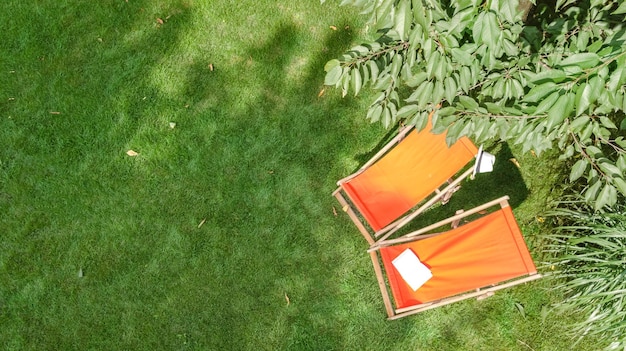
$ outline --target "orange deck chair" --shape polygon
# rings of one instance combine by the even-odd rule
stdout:
[[[338,187],[333,194],[371,246],[378,240],[384,240],[414,218],[441,200],[446,200],[457,189],[460,182],[475,171],[470,168],[454,180],[452,177],[463,169],[477,154],[477,148],[467,137],[463,137],[450,147],[447,145],[445,133],[438,135],[431,133],[432,126],[430,122],[421,132],[410,126],[406,127],[357,172],[337,182]],[[447,186],[439,190],[447,182]]]
[[[508,195],[401,237],[377,243],[369,251],[389,319],[395,319],[473,297],[481,298],[493,295],[495,291],[540,278],[508,202]],[[425,234],[449,224],[455,225],[468,217],[477,214],[482,217],[447,231],[433,234]],[[500,205],[497,211],[487,214],[479,215],[496,205]],[[391,296],[396,307],[392,306]]]

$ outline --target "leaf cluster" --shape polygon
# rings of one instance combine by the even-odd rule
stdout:
[[[344,96],[351,92],[357,95],[365,85],[377,92],[365,116],[372,122],[381,122],[386,129],[400,120],[423,129],[431,117],[435,133],[446,132],[449,144],[466,134],[479,143],[496,138],[522,145],[524,151],[533,151],[537,154],[556,146],[562,151],[562,158],[572,165],[570,181],[582,188],[586,200],[598,209],[613,205],[626,194],[626,143],[624,139],[626,126],[626,30],[623,26],[626,3],[613,0],[586,1],[560,0],[555,4],[537,3],[528,16],[519,10],[519,0],[343,0],[340,4],[358,6],[368,18],[376,39],[348,50],[344,55],[327,63],[325,84],[338,87]]]

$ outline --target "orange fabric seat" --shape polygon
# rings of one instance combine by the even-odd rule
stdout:
[[[374,164],[356,176],[339,184],[374,231],[378,231],[391,223],[425,199],[472,160],[478,151],[475,145],[468,138],[463,137],[450,147],[446,143],[444,134],[435,135],[430,132],[431,128],[430,123],[423,131],[412,130],[401,142]]]
[[[507,207],[468,224],[434,237],[409,243],[381,248],[381,255],[397,307],[401,308],[433,301],[536,272],[536,269],[510,208]],[[412,290],[390,262],[407,248],[411,249],[432,272],[433,277],[416,291]]]

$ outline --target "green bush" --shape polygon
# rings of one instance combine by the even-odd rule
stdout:
[[[585,316],[584,320],[574,325],[572,331],[581,338],[595,334],[608,341],[607,349],[626,349],[626,311],[625,307],[626,294],[626,206],[619,204],[607,212],[596,212],[580,198],[571,201],[562,202],[560,208],[550,214],[557,224],[556,231],[548,235],[550,243],[548,247],[555,255],[552,263],[555,270],[556,288],[562,290],[568,298],[557,304],[559,308]]]

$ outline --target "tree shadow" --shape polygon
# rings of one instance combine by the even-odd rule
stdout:
[[[413,220],[402,232],[404,233],[422,228],[428,225],[453,216],[457,210],[467,210],[504,196],[509,196],[509,204],[514,208],[518,207],[528,197],[529,192],[509,145],[505,141],[485,149],[496,156],[496,161],[492,172],[480,174],[476,174],[475,179],[467,179],[461,183],[461,187],[451,198],[448,203],[444,205],[438,204]]]

